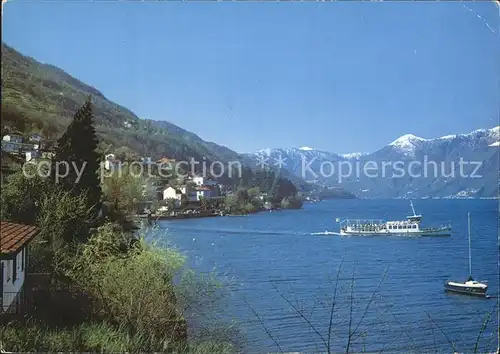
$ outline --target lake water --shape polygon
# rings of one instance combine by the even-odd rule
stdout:
[[[495,309],[498,300],[498,217],[498,202],[494,200],[416,200],[414,204],[418,214],[423,214],[423,224],[430,226],[451,222],[453,229],[451,237],[339,236],[335,217],[401,219],[412,213],[408,200],[331,200],[313,204],[305,204],[304,209],[260,213],[244,217],[221,217],[161,222],[157,237],[176,247],[188,256],[190,266],[201,271],[214,271],[222,278],[231,278],[232,289],[227,316],[238,321],[247,338],[248,352],[285,351],[326,351],[330,326],[332,351],[345,351],[348,341],[351,351],[397,351],[406,350],[451,352],[454,346],[457,351],[472,352],[488,312],[492,312],[492,318],[480,337],[479,344],[480,351],[497,349],[498,336],[498,314]],[[490,299],[449,294],[443,291],[443,282],[448,279],[465,280],[468,274],[467,212],[471,212],[472,230],[472,273],[476,280],[488,280]],[[336,300],[332,317],[331,312],[334,293]]]

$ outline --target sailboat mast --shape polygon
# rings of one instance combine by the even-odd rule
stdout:
[[[471,234],[470,217],[470,213],[468,213],[468,234],[469,252],[469,275],[471,276],[472,273],[471,268]]]

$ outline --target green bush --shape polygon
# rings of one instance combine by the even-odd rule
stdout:
[[[82,248],[79,256],[75,259],[73,268],[68,271],[68,275],[74,283],[96,300],[96,311],[110,322],[115,323],[128,329],[132,333],[153,335],[161,340],[175,342],[185,340],[185,324],[182,314],[178,309],[174,287],[172,280],[183,264],[184,258],[176,252],[166,249],[152,247],[143,242],[140,248],[131,248],[125,253],[121,252],[117,247],[122,238],[107,225],[100,228]]]

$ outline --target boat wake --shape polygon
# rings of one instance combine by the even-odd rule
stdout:
[[[338,236],[342,235],[338,232],[325,231],[323,232],[319,232],[311,233],[311,235],[340,235]]]

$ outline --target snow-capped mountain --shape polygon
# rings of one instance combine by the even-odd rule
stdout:
[[[333,186],[339,186],[360,196],[373,197],[430,197],[461,196],[467,191],[474,191],[474,197],[498,197],[498,182],[500,134],[500,126],[489,129],[480,129],[464,134],[448,135],[431,139],[416,136],[412,134],[405,134],[375,152],[340,154],[315,149],[311,147],[267,149],[246,155],[256,166],[269,164],[286,169],[292,174],[310,182]],[[404,176],[394,178],[395,167],[391,165],[381,174],[380,168],[383,162],[395,163],[399,161],[407,168],[413,160],[412,173],[418,177],[412,177],[409,172]],[[377,177],[369,176],[364,173],[346,176],[349,163],[354,171],[357,163],[362,168],[369,163],[377,165],[379,169]],[[460,161],[465,161],[464,166],[460,167]],[[478,177],[470,177],[473,171]],[[425,167],[425,161],[432,163]],[[480,165],[476,171],[475,165]]]
[[[466,134],[454,135],[448,135],[432,139],[427,139],[416,136],[412,134],[407,134],[400,137],[380,150],[390,148],[401,153],[406,156],[415,156],[420,151],[425,151],[433,147],[449,145],[453,143],[462,145],[463,147],[467,146],[471,148],[475,148],[487,146],[498,146],[500,138],[500,126],[489,129],[479,129]]]
[[[312,157],[325,158],[339,157],[339,155],[335,153],[327,152],[308,147],[302,147],[298,148],[268,148],[260,150],[253,155],[272,157],[276,157],[280,155],[284,157],[292,159],[295,158],[300,158],[304,156],[308,157],[308,158]]]
[[[389,146],[400,151],[404,154],[413,156],[416,150],[422,147],[427,140],[416,136],[412,134],[407,134],[400,137],[394,141],[389,144]]]
[[[340,156],[346,159],[357,159],[363,156],[365,156],[369,154],[367,153],[359,152],[356,152],[352,153],[340,154]]]
[[[345,159],[338,154],[307,147],[301,147],[299,148],[268,148],[260,150],[252,154],[244,154],[245,158],[251,161],[252,164],[257,167],[269,167],[282,168],[287,170],[294,175],[306,181],[315,182],[315,179],[313,175],[308,174],[304,166],[311,162],[311,168],[320,168],[321,163],[329,161],[339,161]]]

